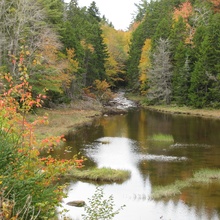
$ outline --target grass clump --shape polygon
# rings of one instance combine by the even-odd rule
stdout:
[[[165,186],[157,186],[153,188],[153,191],[151,197],[153,199],[161,199],[163,198],[175,196],[181,194],[181,190],[182,190],[185,188],[190,187],[194,184],[204,184],[210,183],[214,180],[219,181],[220,184],[220,169],[203,169],[194,173],[193,177],[188,179],[184,181],[176,181],[175,183]]]
[[[108,168],[94,168],[92,169],[84,170],[74,169],[70,172],[69,177],[83,180],[87,180],[105,182],[123,182],[128,179],[130,178],[130,171],[124,170],[119,170]]]
[[[151,138],[150,140],[164,142],[174,142],[172,135],[168,135],[159,133],[160,134],[154,134]]]
[[[172,184],[165,186],[157,186],[153,188],[153,192],[151,196],[151,198],[156,200],[158,199],[170,197],[175,196],[181,194],[181,190],[184,188],[189,187],[191,184],[189,180],[187,181],[177,181],[173,184]]]
[[[194,182],[203,183],[208,183],[212,181],[213,180],[220,180],[220,170],[216,169],[203,169],[199,171],[194,174],[193,180]]]

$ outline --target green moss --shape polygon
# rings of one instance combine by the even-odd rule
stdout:
[[[74,178],[83,180],[87,180],[105,182],[122,182],[130,178],[130,172],[126,170],[118,170],[107,168],[95,168],[91,169],[85,170],[74,169],[69,173],[68,177],[70,178]]]

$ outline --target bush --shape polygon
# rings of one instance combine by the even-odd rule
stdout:
[[[62,141],[62,137],[52,137],[40,142],[37,140],[34,132],[34,125],[45,122],[45,118],[40,118],[31,123],[27,122],[26,116],[32,108],[41,106],[41,95],[38,95],[35,100],[32,96],[32,87],[29,85],[27,69],[21,60],[19,64],[20,78],[15,85],[10,74],[5,74],[4,79],[6,90],[0,95],[0,183],[0,219],[20,219],[24,220],[39,219],[52,219],[56,214],[56,208],[64,195],[63,191],[64,185],[58,185],[59,175],[66,173],[66,171],[77,165],[77,160],[74,158],[70,160],[57,160],[49,156],[44,158],[40,158],[40,151],[45,147],[54,146]]]

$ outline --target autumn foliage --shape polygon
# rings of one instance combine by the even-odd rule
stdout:
[[[181,17],[187,22],[190,15],[192,15],[193,11],[193,8],[190,2],[191,1],[187,1],[183,3],[179,8],[175,8],[174,13],[174,19],[176,20],[180,19],[178,18]]]
[[[0,186],[0,219],[41,219],[42,216],[45,219],[50,219],[56,214],[55,209],[64,195],[63,190],[65,186],[58,184],[60,175],[64,174],[73,167],[82,168],[84,159],[75,157],[69,160],[59,160],[49,156],[45,157],[41,156],[42,149],[52,149],[60,143],[65,140],[64,136],[56,137],[50,137],[42,141],[38,141],[35,135],[35,126],[40,123],[47,123],[47,118],[43,117],[31,122],[27,121],[26,116],[33,108],[40,107],[45,96],[39,95],[34,98],[32,95],[32,88],[28,81],[29,77],[22,53],[18,63],[20,79],[15,83],[10,74],[1,73],[1,80],[5,85],[0,97]]]

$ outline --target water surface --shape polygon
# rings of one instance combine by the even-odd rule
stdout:
[[[69,133],[67,145],[72,147],[72,152],[67,152],[61,149],[55,153],[61,157],[70,158],[75,154],[80,152],[88,158],[87,166],[108,167],[118,169],[125,169],[131,171],[131,178],[122,184],[106,184],[101,186],[104,188],[104,193],[107,197],[112,194],[114,198],[116,209],[124,204],[127,206],[113,219],[120,220],[144,220],[148,219],[152,220],[161,219],[167,220],[174,219],[182,220],[220,219],[220,184],[216,183],[203,186],[201,185],[184,190],[182,194],[173,198],[168,198],[157,201],[150,199],[151,192],[153,186],[173,184],[176,180],[183,180],[192,177],[194,172],[203,168],[220,168],[220,120],[207,119],[188,116],[172,115],[143,110],[132,110],[127,114],[100,118],[88,125],[79,129],[76,135]],[[71,183],[68,189],[68,198],[64,199],[63,203],[65,208],[70,210],[68,216],[72,219],[82,219],[83,208],[70,207],[65,205],[67,202],[75,200],[83,200],[87,201],[94,193],[96,188],[95,184],[78,181]]]

